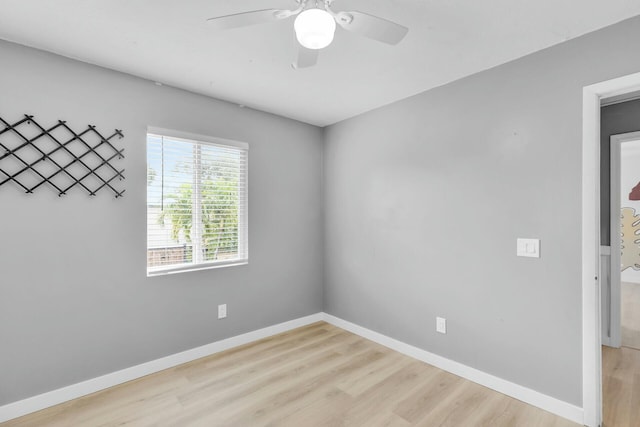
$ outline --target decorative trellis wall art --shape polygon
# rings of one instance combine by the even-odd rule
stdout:
[[[114,165],[115,161],[124,158],[124,149],[117,149],[112,142],[116,139],[122,139],[124,135],[121,130],[116,129],[111,135],[105,136],[92,125],[78,133],[69,126],[66,121],[60,120],[52,126],[45,128],[35,120],[33,116],[26,115],[20,120],[11,124],[0,116],[0,185],[12,183],[20,187],[27,193],[32,193],[45,184],[56,190],[61,197],[74,187],[82,188],[91,196],[95,196],[97,192],[105,188],[111,190],[117,198],[122,197],[125,191],[117,189],[116,182],[124,179],[124,169],[118,170]]]

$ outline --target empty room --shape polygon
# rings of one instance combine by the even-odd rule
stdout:
[[[1,0],[0,5],[0,426],[225,426],[639,427],[640,421],[640,1],[561,0],[469,2],[450,0]]]

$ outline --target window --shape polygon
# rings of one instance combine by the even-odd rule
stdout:
[[[150,129],[147,138],[147,275],[161,274],[246,263],[248,259],[247,236],[247,180],[248,144],[222,140],[159,129]]]

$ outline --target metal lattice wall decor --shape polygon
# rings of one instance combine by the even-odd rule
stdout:
[[[32,193],[44,184],[51,186],[62,196],[75,187],[79,187],[87,191],[90,196],[95,196],[97,192],[106,187],[115,193],[116,198],[122,197],[125,190],[118,190],[115,186],[114,180],[124,180],[124,169],[118,170],[113,164],[115,160],[124,158],[124,149],[118,149],[112,144],[113,138],[123,139],[123,132],[117,129],[108,137],[103,136],[93,125],[78,133],[68,126],[66,122],[61,120],[49,128],[44,127],[34,120],[33,116],[25,115],[22,119],[12,124],[0,117],[0,186],[10,182],[16,184],[28,193]]]

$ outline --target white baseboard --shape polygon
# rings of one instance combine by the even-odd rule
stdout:
[[[78,383],[5,405],[0,407],[0,423],[74,399],[163,370],[226,350],[241,345],[316,322],[323,320],[323,312],[311,315],[264,328],[164,357]]]
[[[384,335],[326,313],[323,313],[323,320],[335,326],[353,333],[404,354],[481,385],[526,403],[537,407],[582,425],[584,420],[584,409],[574,405],[481,371],[394,339]]]

